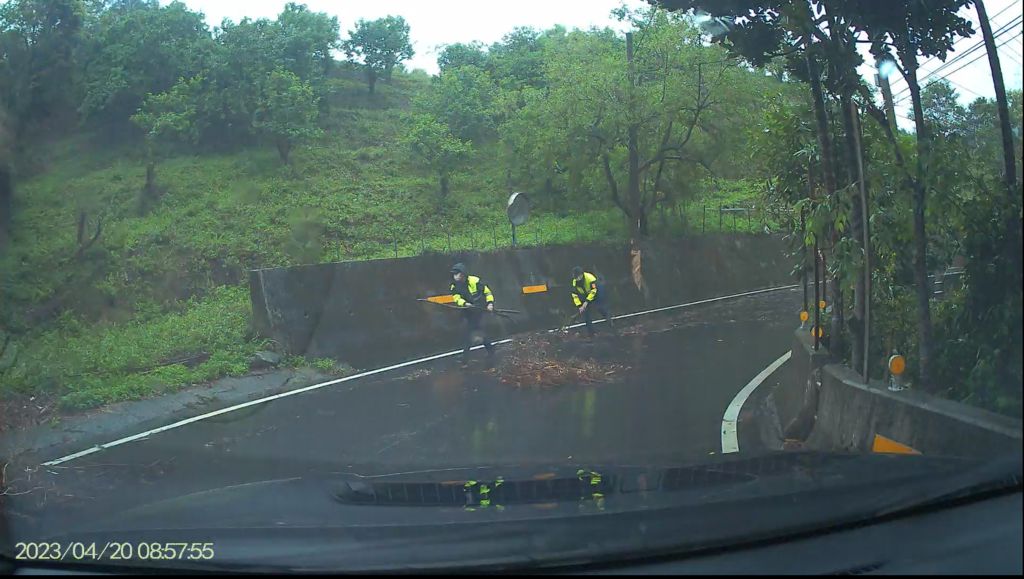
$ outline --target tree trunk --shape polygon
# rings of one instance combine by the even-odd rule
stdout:
[[[290,153],[292,145],[290,141],[286,138],[280,138],[276,140],[276,147],[279,154],[279,157],[283,164],[288,165],[290,161]]]
[[[1004,181],[1011,206],[1016,205],[1019,194],[1017,187],[1016,158],[1007,98],[1001,66],[990,23],[983,0],[974,0],[978,14],[992,75],[997,105],[1004,157]],[[1018,286],[1023,278],[1021,250],[1022,224],[1020,218],[1013,218],[1012,213],[1008,220],[1008,255],[1011,259],[1014,268],[1012,278]]]
[[[368,66],[367,69],[367,75],[369,94],[375,94],[375,87],[378,77],[377,72],[373,68]]]
[[[13,180],[10,168],[6,162],[0,162],[0,245],[4,244],[9,236],[11,226],[13,202]]]
[[[927,243],[925,217],[926,213],[926,199],[925,180],[926,162],[930,162],[931,137],[924,119],[920,90],[917,78],[917,58],[912,49],[902,51],[901,57],[906,71],[906,79],[912,100],[917,139],[916,178],[913,182],[913,227],[914,247],[913,266],[918,312],[917,321],[919,346],[918,350],[919,382],[924,389],[929,390],[933,388],[931,368],[932,342],[932,326],[930,314],[930,299],[931,289],[928,283],[927,272]]]
[[[834,157],[824,96],[816,56],[808,52],[806,58],[812,94],[817,136],[821,154],[821,162],[826,194],[831,198],[835,197],[837,188],[835,170],[833,162]],[[843,323],[842,310],[838,307],[841,301],[841,286],[834,280],[832,286],[833,298],[833,315],[830,339],[830,347],[833,352],[841,352],[843,348]],[[825,233],[826,239],[830,239],[834,251],[835,241],[831,229]],[[824,271],[823,276],[828,274]]]
[[[866,283],[865,272],[867,261],[867,251],[864,241],[864,226],[863,201],[861,197],[860,177],[858,169],[859,148],[856,134],[857,126],[854,115],[851,95],[846,91],[841,97],[843,122],[845,137],[846,159],[852,184],[851,233],[863,255],[862,265],[856,277],[854,292],[854,305],[850,329],[852,342],[851,363],[854,369],[862,369],[865,354],[863,340],[865,327],[866,293]]]
[[[995,45],[990,22],[987,15],[983,0],[975,0],[975,4],[979,17],[993,80],[1003,147],[1004,161],[1004,179],[1008,193],[1012,199],[1017,195],[1016,184],[1016,163],[1012,130],[1008,107],[1008,102],[997,49]]]
[[[450,179],[449,175],[445,173],[441,173],[439,176],[440,182],[440,193],[442,200],[446,199],[449,193],[450,189]]]
[[[155,181],[155,161],[151,159],[147,161],[146,170],[145,195],[148,201],[152,201],[156,199],[157,195],[157,187]]]
[[[627,114],[629,121],[627,133],[628,167],[627,202],[630,212],[630,227],[633,238],[646,237],[647,231],[646,216],[641,202],[638,134],[639,128],[635,119],[635,107],[633,41],[632,33],[627,33],[626,38],[628,73],[628,109]]]

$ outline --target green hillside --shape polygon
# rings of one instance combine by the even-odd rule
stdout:
[[[19,184],[10,243],[0,260],[4,272],[5,312],[11,333],[16,333],[17,364],[6,373],[3,388],[16,393],[56,397],[60,408],[74,409],[145,396],[223,376],[244,374],[253,352],[268,346],[251,334],[246,269],[395,256],[422,252],[507,247],[511,242],[504,206],[509,192],[498,144],[485,145],[472,162],[452,175],[449,198],[440,199],[436,179],[406,152],[399,140],[403,115],[414,92],[424,88],[424,79],[401,74],[370,99],[361,84],[335,98],[323,137],[295,151],[291,166],[282,165],[271,147],[252,146],[229,152],[177,153],[159,162],[157,180],[162,196],[144,215],[138,210],[140,190],[145,180],[145,159],[136,142],[107,143],[85,132],[35,148],[38,173]],[[532,221],[519,229],[520,245],[627,238],[622,214],[605,202],[577,210],[540,202]],[[720,194],[724,203],[750,203],[754,194],[741,184]],[[660,233],[678,233],[683,229],[678,213],[669,214]],[[701,209],[694,200],[686,216],[699,228]],[[78,255],[78,249],[90,240],[101,216],[102,226],[98,240]],[[85,231],[80,245],[76,219],[86,212]]]

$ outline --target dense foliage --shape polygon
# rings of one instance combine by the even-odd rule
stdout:
[[[821,313],[829,348],[867,376],[884,377],[888,355],[897,352],[907,356],[911,372],[905,380],[918,387],[1006,413],[1021,413],[1021,198],[1019,165],[1003,164],[1004,149],[1010,159],[1021,157],[1021,92],[1009,94],[1011,127],[1001,131],[996,102],[980,98],[968,107],[961,106],[952,87],[941,79],[921,87],[917,76],[920,58],[945,59],[957,38],[974,34],[962,11],[971,6],[968,0],[886,4],[800,0],[746,1],[663,0],[659,3],[677,10],[696,10],[719,44],[749,62],[762,64],[782,56],[784,72],[807,82],[808,89],[800,99],[777,99],[764,110],[760,126],[750,132],[752,159],[770,182],[769,197],[788,212],[798,272],[810,272],[816,250],[820,263],[827,266],[827,311]],[[856,69],[864,60],[856,45],[867,44],[879,63],[897,70],[909,84],[915,133],[899,132]],[[963,265],[962,285],[934,301],[935,282],[953,265]]]

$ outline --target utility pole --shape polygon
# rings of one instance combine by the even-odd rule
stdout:
[[[864,253],[863,280],[862,296],[857,296],[863,303],[862,336],[863,340],[862,351],[862,375],[866,385],[870,380],[870,369],[869,365],[870,353],[870,324],[872,279],[871,260],[872,252],[870,242],[870,216],[862,146],[862,132],[860,120],[860,113],[855,102],[851,100],[849,112],[855,129],[853,135],[855,142],[858,182],[860,191],[859,200],[861,204],[861,216],[862,248]]]

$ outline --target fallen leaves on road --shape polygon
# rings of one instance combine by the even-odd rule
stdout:
[[[25,429],[45,423],[57,416],[57,396],[50,394],[39,394],[32,396],[8,392],[4,392],[0,397],[0,431]]]
[[[626,366],[575,357],[562,358],[553,346],[552,340],[546,336],[530,336],[515,342],[514,350],[505,355],[497,367],[488,371],[495,375],[501,382],[519,387],[533,387],[544,388],[562,386],[591,384],[610,381],[627,370]]]
[[[425,377],[431,374],[431,369],[420,369],[411,372],[397,379],[410,381]]]

